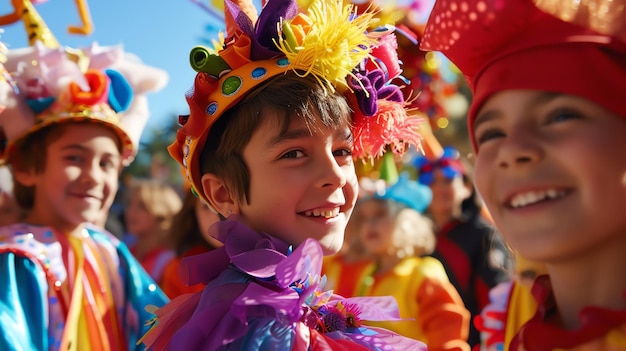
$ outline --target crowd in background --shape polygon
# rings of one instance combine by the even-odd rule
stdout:
[[[375,167],[363,168],[358,177],[359,191],[354,209],[346,228],[343,245],[338,253],[321,258],[321,246],[318,257],[321,264],[325,288],[347,298],[360,298],[392,296],[397,304],[398,320],[371,322],[368,326],[383,328],[406,337],[424,342],[430,350],[454,350],[463,351],[476,350],[481,346],[524,345],[530,343],[553,342],[549,337],[544,340],[546,325],[560,334],[558,348],[581,345],[596,337],[605,338],[611,342],[623,335],[624,314],[618,301],[615,308],[606,308],[606,296],[614,296],[623,286],[619,279],[614,285],[611,274],[614,261],[624,256],[620,250],[623,246],[621,215],[613,207],[611,212],[601,206],[603,199],[613,199],[618,206],[623,197],[615,190],[624,188],[623,170],[617,154],[623,144],[622,132],[609,136],[611,140],[622,140],[613,147],[601,147],[597,140],[613,129],[623,131],[623,121],[596,104],[584,99],[589,98],[614,110],[613,99],[595,95],[595,91],[570,91],[569,84],[557,88],[543,86],[543,81],[531,90],[511,90],[509,86],[502,87],[504,96],[497,92],[486,93],[485,104],[493,109],[480,117],[475,116],[478,110],[470,111],[470,122],[477,117],[479,128],[495,123],[498,127],[476,135],[474,130],[469,130],[474,151],[473,157],[483,159],[474,166],[466,154],[451,146],[441,147],[438,140],[427,132],[423,135],[423,151],[410,153],[410,157],[400,158],[387,151]],[[206,192],[198,194],[193,186],[186,183],[182,185],[169,183],[162,173],[164,169],[155,167],[153,176],[144,178],[123,178],[118,189],[116,182],[130,155],[127,149],[137,150],[124,133],[121,138],[115,126],[70,119],[42,133],[38,126],[26,133],[27,139],[7,149],[13,152],[6,158],[23,180],[31,176],[42,182],[17,182],[18,192],[14,187],[16,176],[5,166],[0,167],[0,227],[12,232],[3,235],[1,243],[10,247],[1,252],[4,259],[13,260],[13,254],[24,256],[15,265],[23,264],[24,271],[15,270],[1,278],[12,283],[11,288],[20,291],[19,279],[30,280],[45,292],[39,295],[51,294],[50,301],[73,301],[70,307],[51,304],[52,318],[57,323],[50,327],[52,340],[64,340],[58,342],[61,346],[78,345],[79,336],[68,334],[87,331],[86,323],[99,332],[89,343],[99,346],[107,334],[110,339],[106,342],[129,343],[134,346],[139,345],[147,334],[138,328],[134,314],[143,313],[142,318],[153,311],[144,310],[146,303],[139,299],[150,290],[162,311],[181,306],[179,297],[185,295],[193,302],[200,299],[196,293],[204,290],[205,284],[191,278],[192,273],[207,267],[192,267],[192,258],[211,252],[221,253],[224,243],[217,239],[220,233],[210,228],[231,228],[238,219],[240,208],[236,210],[229,222],[224,220],[233,213],[231,208],[225,208],[218,214],[216,209],[208,206],[202,198],[207,196]],[[576,177],[571,177],[573,185],[561,186],[563,175],[567,176],[571,173],[558,169],[562,158],[566,164],[570,161],[572,169],[588,177],[588,201],[594,205],[578,212],[580,228],[570,224],[564,214],[570,215],[569,208],[551,213],[554,219],[546,222],[566,226],[568,231],[558,231],[556,226],[549,227],[530,240],[522,235],[536,232],[530,227],[500,214],[498,226],[514,240],[505,242],[484,205],[497,210],[505,207],[524,213],[525,207],[540,206],[566,199],[578,190]],[[116,188],[115,203],[111,204],[113,197],[103,190],[101,211],[83,211],[76,216],[71,209],[53,213],[64,218],[57,222],[55,216],[48,216],[47,212],[58,211],[54,204],[64,204],[64,199],[56,201],[53,181],[43,183],[46,174],[58,174],[61,182],[89,183],[93,166],[104,169],[110,189]],[[108,141],[108,148],[120,153],[114,168],[109,166],[114,162],[83,162],[76,157],[65,157],[63,166],[51,167],[33,157],[21,158],[20,148],[36,154],[38,145],[53,145],[67,141],[61,135],[76,139],[84,137],[80,131],[93,131],[87,142],[103,137]],[[522,169],[529,164],[548,165],[556,170],[548,185],[535,180],[526,181],[533,186],[518,190],[502,204],[501,195],[489,184],[503,175],[494,171],[519,167],[519,179],[536,174]],[[586,263],[598,263],[609,272],[601,281],[600,292],[608,290],[611,294],[599,294],[600,308],[586,308],[598,301],[589,301],[585,288],[570,289],[578,283],[577,274],[583,270],[589,280],[597,273],[586,269]],[[425,84],[427,79],[433,79],[434,75],[423,76],[418,73],[413,76],[421,95],[415,101],[420,109],[427,113],[430,107],[435,110],[434,125],[444,125],[441,115],[450,112],[442,110],[438,104],[424,100],[433,92]],[[67,266],[66,272],[56,268],[52,273],[42,275],[29,261],[35,254],[22,248],[24,244],[36,249],[44,248],[40,256],[47,260],[45,266],[52,261],[58,266]],[[227,273],[246,273],[245,279],[254,280],[260,287],[277,276],[265,277],[255,270],[252,275],[235,265],[230,257],[226,257]],[[121,337],[116,315],[107,321],[102,316],[116,313],[126,308],[128,301],[135,304],[129,313],[120,313],[120,317],[132,333],[132,337]],[[521,257],[508,246],[513,243],[532,254],[539,252],[545,255],[542,263],[534,262]],[[331,210],[317,206],[308,216],[324,221],[332,218]],[[37,201],[37,206],[26,208],[16,194],[32,188],[31,204]],[[576,324],[577,317],[572,309],[560,309],[553,300],[555,296],[566,306],[583,307],[580,324]],[[10,298],[7,293],[4,300],[12,300],[22,311],[40,313],[36,308],[30,309],[29,301]],[[574,141],[585,143],[579,150],[585,157],[584,150],[598,148],[598,152],[586,154],[587,158],[579,159],[577,153],[566,151],[577,145]],[[540,24],[564,25],[541,12],[527,18],[543,20]],[[614,181],[606,183],[600,174],[608,164],[607,172],[609,176],[621,175],[619,188]],[[274,186],[263,190],[263,196],[271,197],[282,191],[274,176]],[[4,332],[4,343],[17,343],[20,337]],[[47,248],[51,237],[59,248],[49,258]],[[608,155],[597,163],[603,167],[587,167],[585,160],[593,160],[604,155]],[[292,253],[298,251],[297,244],[290,245],[281,259],[287,260]],[[597,223],[600,233],[607,237],[591,238],[591,227]],[[39,318],[40,325],[29,319],[29,325],[34,330],[49,322],[46,318]],[[262,258],[239,261],[267,266],[266,256]],[[429,57],[421,57],[409,65],[409,69],[423,65]],[[272,239],[255,232],[265,246],[275,245]],[[77,197],[88,204],[93,194],[79,193]],[[302,292],[308,287],[288,285],[286,290]],[[585,249],[596,251],[597,257],[578,255]],[[67,284],[52,278],[60,272],[63,278],[70,277]],[[570,264],[561,264],[561,251],[571,259]],[[568,27],[577,38],[586,38],[578,32],[579,27]],[[542,105],[555,99],[559,108],[548,108]],[[526,2],[519,2],[531,13],[538,10]],[[571,231],[582,239],[572,238],[572,249],[567,242]],[[178,155],[186,165],[189,148],[183,148],[185,155]],[[544,263],[551,265],[554,273],[549,278]],[[453,39],[442,47],[453,46],[457,31],[450,34]],[[530,118],[516,110],[527,111],[526,105],[531,106]],[[81,173],[71,174],[64,169],[82,168]],[[114,263],[120,263],[128,272],[118,272]],[[324,324],[318,328],[330,333],[336,331]],[[260,212],[255,221],[271,212],[271,208]],[[623,63],[624,45],[619,45],[619,57]],[[33,338],[48,341],[46,332]],[[615,74],[623,72],[623,65],[615,65]],[[68,316],[70,329],[59,321]],[[339,155],[333,153],[332,157],[349,157],[342,149]],[[318,246],[308,246],[306,241],[301,244],[313,252]],[[544,295],[531,297],[530,288],[535,283],[534,293]],[[525,89],[527,82],[525,77],[517,77]],[[98,151],[102,143],[94,143],[89,146]],[[552,232],[562,235],[550,243]],[[518,15],[510,6],[507,10],[510,16]],[[35,184],[44,195],[35,196]],[[54,159],[57,155],[48,154],[39,156]],[[441,16],[445,17],[448,10],[440,8]],[[477,190],[492,197],[481,198]],[[42,281],[23,274],[25,270]],[[448,13],[458,11],[454,3]],[[73,252],[73,256],[62,254],[63,250]],[[554,282],[556,296],[552,291],[551,278]],[[472,179],[474,174],[482,175],[481,179]],[[55,238],[54,229],[63,234]],[[606,221],[592,220],[596,215]],[[616,104],[623,116],[622,104]],[[248,235],[252,232],[242,230],[240,234]],[[577,333],[578,326],[586,333]],[[48,284],[58,284],[54,290]],[[570,346],[568,336],[574,336]],[[457,58],[462,64],[465,56]],[[48,138],[49,131],[57,133]],[[37,243],[28,244],[33,237]],[[482,146],[483,150],[479,158],[478,151]],[[297,323],[309,322],[304,318]],[[12,263],[4,265],[13,269]],[[174,332],[166,331],[165,337]],[[171,305],[167,305],[167,301],[176,302]],[[142,327],[150,327],[150,321]],[[12,224],[20,224],[15,226],[3,228]],[[269,267],[263,266],[261,270],[265,271]],[[434,25],[439,25],[439,16]],[[475,127],[472,121],[468,128]],[[40,311],[48,312],[45,306]],[[206,157],[214,161],[217,157]],[[217,302],[207,298],[211,304]],[[49,225],[51,230],[42,229]],[[555,88],[560,94],[553,94]],[[613,222],[620,226],[613,228]],[[611,254],[605,259],[605,252]],[[83,282],[88,289],[82,289]],[[621,330],[607,332],[614,328]],[[305,256],[310,260],[314,255]],[[21,225],[29,229],[23,231]],[[256,246],[248,252],[256,251]],[[298,308],[303,308],[298,300]],[[295,154],[302,151],[289,151]],[[241,198],[249,199],[247,194]],[[128,296],[121,293],[131,292]],[[544,158],[552,162],[543,162]],[[480,170],[475,173],[473,167]],[[525,106],[518,105],[525,101]]]
[[[513,274],[512,259],[500,236],[491,224],[473,187],[469,171],[471,165],[453,148],[449,146],[437,160],[417,156],[409,166],[392,161],[386,163],[391,169],[392,179],[377,179],[382,171],[360,176],[360,193],[356,208],[348,227],[342,253],[325,258],[323,269],[328,279],[327,288],[342,296],[395,296],[405,322],[383,322],[381,326],[416,339],[427,341],[431,350],[450,349],[453,342],[472,346],[479,344],[479,337],[471,321],[488,303],[488,291],[499,283],[509,280]],[[116,203],[104,221],[104,227],[124,241],[142,266],[170,298],[202,290],[203,284],[188,286],[185,281],[184,258],[206,252],[223,244],[209,235],[209,227],[220,218],[187,187],[181,187],[156,179],[131,179],[120,188]],[[11,194],[11,177],[7,167],[2,167],[0,213],[1,225],[19,222],[25,213],[15,202]],[[416,180],[409,179],[407,171],[397,177],[396,164],[417,174]]]

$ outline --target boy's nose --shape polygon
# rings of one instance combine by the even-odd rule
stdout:
[[[345,173],[345,169],[338,163],[334,155],[331,153],[325,156],[318,166],[321,174],[318,183],[320,187],[332,187],[341,188],[345,185],[347,181],[347,177]]]
[[[544,154],[543,148],[536,136],[532,131],[520,130],[515,130],[508,135],[500,145],[498,153],[498,166],[502,168],[509,168],[531,164],[538,161],[543,158]]]
[[[94,185],[98,183],[102,176],[102,171],[97,163],[86,163],[85,168],[84,166],[81,175],[81,180],[87,184]]]

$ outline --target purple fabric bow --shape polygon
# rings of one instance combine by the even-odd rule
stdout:
[[[367,72],[358,72],[354,74],[358,79],[353,78],[349,79],[348,83],[350,87],[354,92],[361,112],[366,116],[374,116],[378,111],[378,100],[386,100],[398,102],[404,102],[404,97],[399,87],[393,84],[387,84],[386,75],[382,69],[375,69]]]
[[[283,20],[289,20],[294,18],[298,12],[298,6],[295,0],[268,0],[258,18],[256,25],[253,24],[251,19],[235,4],[230,0],[225,0],[225,5],[233,16],[241,31],[247,35],[251,40],[250,57],[252,61],[264,60],[272,58],[282,54],[277,48],[273,40],[279,39],[279,27],[276,25]],[[228,33],[231,35],[235,33]]]
[[[320,285],[324,280],[320,278],[323,254],[320,244],[311,238],[306,240],[289,254],[289,245],[264,233],[258,233],[241,222],[239,217],[231,216],[228,220],[214,224],[210,229],[210,234],[225,243],[223,248],[185,259],[190,277],[198,281],[209,282],[203,292],[172,300],[176,307],[157,310],[157,327],[163,335],[157,335],[150,345],[172,349],[216,350],[231,342],[238,340],[251,331],[250,319],[278,321],[287,328],[301,321],[309,328],[317,328],[320,311],[339,306],[355,306],[351,310],[358,312],[356,317],[363,320],[399,320],[396,301],[391,297],[366,297],[348,298],[321,292]],[[332,339],[349,339],[360,345],[379,348],[424,350],[423,344],[382,329],[360,327],[342,332],[328,332],[325,336]],[[307,317],[314,319],[307,323]]]
[[[209,228],[209,235],[224,243],[222,247],[203,254],[184,258],[181,272],[183,279],[187,277],[188,284],[207,283],[217,277],[231,263],[241,271],[257,278],[266,279],[273,277],[278,263],[285,259],[289,246],[284,242],[264,233],[259,233],[244,224],[238,216],[232,215],[225,221],[217,222]]]

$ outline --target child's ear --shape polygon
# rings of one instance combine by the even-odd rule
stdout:
[[[15,181],[19,183],[23,186],[26,187],[30,187],[35,185],[36,179],[36,175],[37,175],[35,171],[31,169],[25,170],[19,169],[16,167],[12,169],[12,170]]]
[[[213,174],[207,173],[202,176],[201,181],[204,193],[210,204],[217,212],[225,218],[232,214],[238,213],[238,205],[231,195],[224,181]]]

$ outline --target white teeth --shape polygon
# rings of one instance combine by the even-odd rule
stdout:
[[[565,192],[554,189],[550,189],[543,191],[533,191],[525,193],[519,194],[513,197],[510,202],[510,206],[514,208],[518,208],[530,205],[546,199],[554,199],[559,198],[565,195]]]
[[[315,209],[311,211],[306,211],[303,213],[307,216],[312,217],[318,217],[331,218],[336,217],[339,213],[339,208],[335,207],[336,208],[324,209]]]

